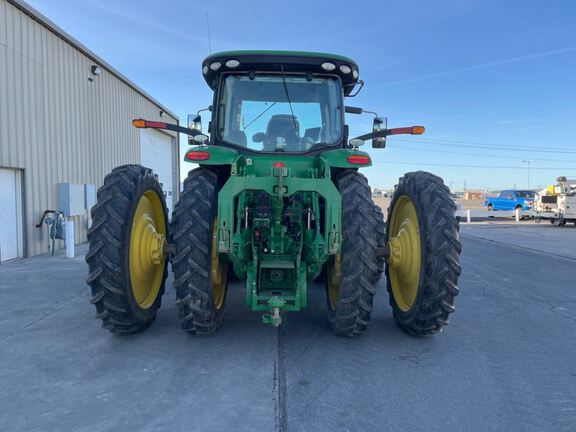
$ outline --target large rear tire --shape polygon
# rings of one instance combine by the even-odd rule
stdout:
[[[161,298],[164,292],[167,273],[167,261],[164,256],[163,248],[168,232],[168,218],[164,196],[158,180],[150,169],[137,165],[126,165],[115,168],[105,179],[103,185],[98,191],[96,204],[91,210],[92,226],[88,233],[89,250],[85,258],[89,266],[89,275],[86,282],[91,286],[92,295],[91,302],[96,306],[97,318],[102,319],[103,327],[114,333],[134,333],[144,330],[152,323],[161,304]]]
[[[175,207],[171,224],[171,243],[176,245],[176,252],[172,261],[172,267],[174,274],[174,284],[176,291],[176,300],[183,329],[194,335],[206,335],[215,332],[220,326],[222,322],[227,286],[228,265],[219,260],[216,237],[217,213],[218,175],[209,169],[200,167],[189,172],[180,199]]]
[[[368,324],[373,306],[373,298],[383,270],[383,261],[377,257],[377,249],[384,246],[385,236],[381,210],[375,206],[371,198],[370,188],[365,177],[356,171],[346,171],[336,178],[335,183],[342,196],[342,242],[340,254],[328,262],[326,284],[329,322],[334,333],[341,336],[356,336],[365,331]]]
[[[390,254],[386,268],[387,286],[395,320],[405,332],[415,335],[422,336],[441,331],[442,327],[448,323],[449,314],[454,311],[454,298],[459,292],[457,285],[461,269],[459,262],[461,247],[459,239],[459,224],[455,217],[455,204],[441,178],[429,173],[419,171],[407,174],[400,178],[388,211],[387,231],[388,247]]]

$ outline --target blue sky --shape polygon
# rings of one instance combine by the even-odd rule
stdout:
[[[28,2],[177,114],[184,123],[186,115],[210,104],[211,94],[201,75],[200,63],[209,52],[207,21],[209,15],[212,51],[243,49],[285,49],[333,52],[353,57],[360,66],[360,74],[367,84],[359,96],[348,101],[349,105],[360,106],[386,116],[390,127],[423,124],[428,132],[421,137],[391,137],[385,150],[369,150],[376,164],[365,171],[373,186],[391,188],[403,172],[421,169],[438,174],[456,189],[462,189],[465,180],[468,188],[527,187],[527,160],[531,167],[531,187],[553,183],[557,175],[576,176],[576,2],[569,0],[512,1],[500,0],[450,0],[358,1],[341,8],[337,2],[293,0],[287,3],[269,1],[149,1],[29,0]],[[372,119],[365,115],[349,117],[352,133],[368,132]]]

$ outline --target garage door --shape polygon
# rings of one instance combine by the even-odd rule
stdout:
[[[173,206],[173,173],[174,167],[173,162],[172,139],[168,136],[153,130],[147,129],[140,129],[140,136],[141,165],[151,168],[158,177],[163,189],[170,217]]]
[[[21,257],[23,256],[22,206],[21,175],[20,170],[0,168],[0,260],[4,261]]]

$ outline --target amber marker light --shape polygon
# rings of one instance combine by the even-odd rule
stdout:
[[[165,129],[167,126],[166,122],[150,121],[142,119],[135,119],[132,121],[132,125],[137,128],[148,128],[161,129]]]
[[[404,127],[388,129],[387,135],[394,135],[405,134],[420,135],[424,133],[425,131],[425,127],[421,126],[413,126],[411,127]]]

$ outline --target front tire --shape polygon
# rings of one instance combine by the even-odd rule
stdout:
[[[373,306],[373,298],[383,270],[383,261],[377,255],[377,249],[384,246],[384,226],[381,210],[375,206],[372,200],[370,188],[365,177],[355,171],[346,171],[334,180],[342,198],[342,243],[340,253],[327,263],[327,271],[326,284],[329,322],[334,333],[341,336],[355,336],[365,332]]]
[[[459,292],[457,285],[461,269],[459,262],[461,247],[459,239],[459,224],[455,217],[455,205],[442,179],[429,173],[419,171],[404,175],[399,181],[389,208],[389,217],[387,225],[387,237],[390,254],[386,268],[387,284],[390,302],[396,322],[406,333],[422,336],[441,331],[442,327],[448,323],[448,315],[454,311],[454,298]]]
[[[137,165],[126,165],[115,168],[105,179],[103,185],[98,191],[97,202],[91,211],[93,223],[88,233],[89,249],[85,259],[89,266],[89,275],[86,282],[91,286],[92,295],[91,302],[96,306],[97,318],[102,319],[103,327],[114,333],[135,333],[146,329],[154,320],[161,305],[161,298],[164,292],[167,273],[167,261],[164,257],[163,246],[168,233],[167,228],[168,217],[163,193],[158,181],[150,169]]]
[[[488,212],[493,212],[494,210],[494,208],[492,204],[489,204],[487,208]],[[490,218],[494,218],[494,216],[492,215],[487,216]]]
[[[205,335],[213,333],[220,327],[222,322],[227,285],[228,265],[219,260],[216,237],[218,180],[217,174],[206,168],[198,168],[191,171],[184,183],[184,187],[180,199],[175,207],[171,224],[171,243],[176,245],[176,252],[172,261],[172,267],[174,274],[174,284],[176,291],[176,300],[183,329],[194,335]]]

